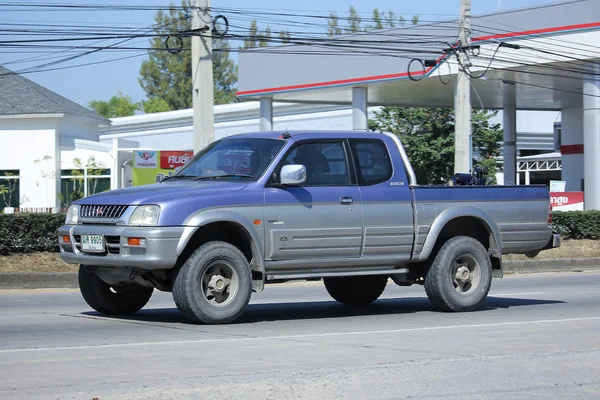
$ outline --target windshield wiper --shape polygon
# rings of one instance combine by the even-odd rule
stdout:
[[[234,173],[230,174],[226,174],[207,176],[203,176],[197,177],[193,180],[203,180],[216,179],[223,178],[234,177],[247,178],[254,179],[256,178],[252,175],[246,174],[239,174]]]
[[[199,178],[195,175],[188,174],[185,174],[181,175],[173,175],[166,177],[162,179],[162,182],[172,179],[186,179]]]

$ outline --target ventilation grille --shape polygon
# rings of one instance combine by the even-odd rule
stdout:
[[[124,213],[127,210],[128,206],[124,205],[82,205],[80,211],[80,218],[120,218]]]

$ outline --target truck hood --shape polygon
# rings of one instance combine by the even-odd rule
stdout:
[[[104,192],[90,196],[76,201],[77,204],[102,205],[119,205],[162,204],[180,199],[192,197],[198,198],[207,195],[219,193],[220,194],[243,189],[247,186],[247,182],[205,181],[175,180],[161,183],[121,189]]]

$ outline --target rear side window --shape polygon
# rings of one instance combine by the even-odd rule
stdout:
[[[389,153],[383,141],[376,139],[351,139],[350,142],[352,152],[357,168],[358,183],[362,186],[374,185],[389,180],[392,176],[393,171]]]

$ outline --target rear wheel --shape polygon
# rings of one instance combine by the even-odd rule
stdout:
[[[458,236],[447,241],[440,249],[432,263],[425,279],[425,289],[429,298],[436,307],[448,311],[469,311],[481,308],[485,301],[491,286],[492,274],[492,267],[490,258],[484,246],[474,238],[463,236]]]
[[[152,295],[154,289],[150,287],[146,287],[136,284],[125,284],[112,286],[103,281],[95,272],[91,272],[85,265],[81,265],[79,269],[78,280],[81,293],[84,299],[90,307],[101,313],[111,315],[125,315],[134,314],[146,305]]]
[[[383,275],[375,275],[371,276],[358,276],[346,277],[324,278],[324,282],[326,289],[333,299],[341,303],[349,305],[364,305],[369,304],[378,299],[383,292],[387,283],[388,277]]]
[[[233,322],[242,314],[250,299],[252,291],[252,281],[251,272],[248,261],[238,248],[228,243],[215,241],[203,245],[192,254],[179,271],[173,286],[173,298],[178,308],[189,321],[210,324],[220,324]]]

